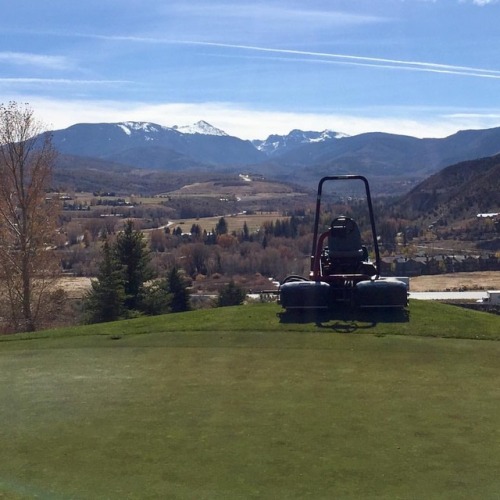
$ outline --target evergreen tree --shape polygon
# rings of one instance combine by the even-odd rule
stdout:
[[[227,222],[224,218],[224,217],[220,217],[220,218],[215,228],[215,234],[218,236],[222,235],[227,234],[228,230]]]
[[[120,319],[125,313],[124,303],[125,299],[125,286],[122,266],[118,261],[112,249],[107,241],[105,241],[102,251],[103,260],[100,264],[97,279],[91,282],[91,289],[88,294],[85,301],[85,308],[87,315],[87,321],[90,323],[95,323],[112,321]]]
[[[201,226],[198,224],[193,224],[190,231],[193,238],[194,239],[198,239],[201,237],[202,231]]]
[[[243,227],[243,241],[249,241],[250,239],[250,234],[248,226],[246,221],[245,220]]]
[[[242,288],[235,284],[234,280],[231,280],[227,285],[222,288],[219,294],[217,302],[217,307],[231,306],[244,304],[243,303],[246,297],[246,292]]]
[[[289,235],[293,238],[295,238],[298,236],[299,230],[300,221],[296,216],[292,215],[290,219],[290,230],[291,234]]]
[[[128,309],[139,309],[141,298],[144,293],[144,283],[153,277],[153,273],[150,267],[150,256],[146,246],[142,232],[133,230],[133,221],[128,220],[123,231],[118,234],[114,249],[118,260],[124,269],[125,289],[125,307]]]
[[[170,296],[170,308],[171,312],[181,312],[190,310],[189,292],[187,285],[178,268],[175,265],[168,274],[167,279],[167,291]]]
[[[166,279],[156,280],[147,287],[147,293],[144,294],[141,300],[140,307],[141,312],[148,315],[158,315],[170,312],[170,307],[172,296],[168,291],[168,283]]]

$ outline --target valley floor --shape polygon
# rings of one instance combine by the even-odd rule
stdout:
[[[500,271],[480,271],[482,272],[459,273],[419,276],[410,278],[411,283],[410,288],[412,292],[441,291],[478,290],[496,290],[500,289]],[[90,287],[91,279],[86,277],[63,277],[60,282],[60,286],[68,293],[69,297],[75,299],[82,298]]]

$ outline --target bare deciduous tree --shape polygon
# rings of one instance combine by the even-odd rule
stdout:
[[[12,102],[7,105],[0,105],[0,297],[4,305],[2,314],[12,331],[33,331],[38,327],[42,318],[51,308],[52,285],[60,267],[55,259],[53,248],[57,220],[58,202],[47,197],[55,155],[49,134],[43,134],[43,128],[30,107]]]

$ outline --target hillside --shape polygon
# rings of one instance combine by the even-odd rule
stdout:
[[[500,154],[496,156],[463,162],[450,166],[431,176],[413,189],[398,201],[397,205],[399,210],[407,217],[411,218],[423,216],[452,220],[474,217],[479,213],[485,213],[500,212]]]
[[[130,165],[96,158],[59,154],[56,160],[54,171],[54,184],[63,191],[74,190],[92,192],[98,190],[111,191],[126,195],[134,194],[152,195],[179,189],[186,184],[206,181],[213,179],[214,175],[206,166],[189,163],[189,167],[183,168],[179,166],[172,171],[149,169],[140,169]]]

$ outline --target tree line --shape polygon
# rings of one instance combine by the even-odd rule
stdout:
[[[101,260],[96,278],[91,283],[91,289],[85,300],[84,307],[86,321],[90,323],[111,321],[135,317],[140,314],[154,315],[167,313],[188,311],[190,307],[188,286],[178,268],[174,266],[164,278],[151,281],[154,275],[150,262],[150,255],[142,232],[133,229],[133,222],[129,220],[125,224],[124,230],[118,233],[116,240],[112,245],[106,238],[102,243]]]

